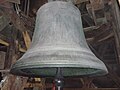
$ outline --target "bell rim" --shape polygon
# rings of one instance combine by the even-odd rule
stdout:
[[[44,66],[40,67],[34,66],[28,65],[30,66],[19,67],[15,68],[11,68],[10,73],[18,76],[31,77],[53,77],[56,75],[49,76],[51,75],[31,75],[30,73],[24,74],[24,72],[22,70],[30,69],[29,70],[35,69],[39,69],[40,72],[41,70],[42,69],[47,70],[49,68],[59,68],[57,67],[59,66],[55,67],[56,66],[52,67],[54,66],[50,67],[42,67]],[[96,77],[97,75],[97,77],[106,75],[107,74],[108,74],[107,68],[106,70],[96,68],[84,67],[77,67],[73,66],[75,67],[69,66],[71,67],[59,67],[60,68],[74,69],[92,69],[90,70],[94,69],[96,71],[89,73],[91,74],[86,73],[88,74],[85,73],[81,75],[80,74],[78,75],[73,74],[71,75],[62,75],[65,77],[80,77],[84,76],[85,78],[85,76],[90,77]]]

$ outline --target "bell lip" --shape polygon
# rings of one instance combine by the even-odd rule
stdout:
[[[24,69],[32,69],[30,68],[31,66],[30,67],[29,66],[23,69],[20,69],[20,68],[11,68],[11,70],[10,70],[10,74],[16,75],[16,76],[23,76],[23,77],[43,77],[43,78],[50,78],[50,77],[55,77],[55,75],[52,76],[48,76],[48,75],[30,75],[30,74],[24,74],[22,70],[24,70]],[[97,72],[94,72],[94,73],[93,72],[91,74],[84,74],[84,75],[71,75],[71,76],[65,76],[63,75],[66,78],[68,77],[69,78],[69,77],[75,77],[76,79],[77,77],[101,77],[101,76],[104,76],[108,74],[108,70],[107,70],[107,67],[106,70],[98,69],[97,68],[90,68],[90,69],[96,69]],[[80,69],[84,67],[60,67],[60,68],[80,68]],[[42,67],[47,69],[47,68],[50,68],[50,67]],[[58,68],[58,67],[51,67],[51,68]],[[37,69],[37,68],[33,68],[33,69]],[[42,69],[41,67],[40,69]],[[23,68],[23,67],[22,67]],[[29,67],[29,68],[28,67]],[[84,68],[85,69],[85,68]],[[87,69],[87,68],[86,69]]]
[[[53,76],[46,76],[38,75],[40,76],[36,75],[32,75],[26,74],[28,75],[23,74],[26,73],[21,70],[30,69],[36,69],[40,68],[38,69],[49,68],[59,68],[57,67],[64,68],[74,68],[83,69],[81,68],[88,69],[96,69],[96,73],[94,70],[95,73],[91,72],[91,74],[78,75],[66,76],[64,77],[78,77],[85,76],[89,77],[102,76],[107,74],[108,72],[107,68],[103,62],[99,60],[98,61],[100,62],[93,63],[89,65],[89,63],[83,64],[76,62],[78,63],[73,63],[76,61],[71,62],[71,64],[69,63],[65,64],[65,61],[64,64],[59,62],[59,64],[54,62],[55,63],[46,62],[48,63],[43,62],[45,63],[36,62],[38,61],[36,59],[34,63],[33,62],[29,62],[24,59],[25,60],[21,59],[17,61],[12,67],[10,71],[10,73],[15,75],[29,77],[29,76],[32,77],[55,77]],[[84,61],[83,57],[80,61]],[[32,59],[31,57],[30,59]],[[22,61],[24,62],[21,62]]]
[[[41,57],[37,57],[35,60],[34,57],[24,58],[23,57],[18,60],[12,67],[10,71],[11,74],[16,74],[14,75],[29,77],[29,76],[29,75],[26,75],[20,70],[27,69],[36,69],[41,68],[39,69],[46,68],[59,68],[57,67],[66,68],[79,68],[79,69],[83,68],[87,68],[94,69],[98,70],[97,73],[94,73],[90,72],[93,74],[83,75],[78,75],[76,76],[72,75],[72,77],[87,76],[91,77],[98,76],[102,76],[107,74],[108,72],[108,71],[104,63],[96,57],[97,58],[92,59],[92,58],[90,58],[92,54],[91,53],[89,59],[85,57],[83,59],[83,57],[79,60],[78,60],[80,57],[75,59],[77,59],[77,60],[73,60],[70,62],[64,63],[68,60],[67,59],[62,61],[60,60],[54,60],[54,62],[50,60],[47,60],[47,63],[44,59],[42,60],[43,59],[40,60]],[[48,76],[44,76],[38,75],[40,76],[32,75],[34,76],[30,75],[31,76],[34,77],[50,77]],[[92,61],[90,64],[89,60],[91,59]],[[65,76],[68,77],[70,76]],[[53,75],[52,77],[54,77]]]

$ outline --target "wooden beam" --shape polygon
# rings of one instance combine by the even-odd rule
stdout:
[[[106,34],[103,33],[103,34],[100,35],[99,36],[91,37],[91,38],[86,38],[87,41],[92,44],[96,44],[101,42],[107,41],[108,39],[111,39],[112,37],[114,37],[114,34],[112,32],[110,32],[107,34],[107,31]],[[106,35],[106,36],[105,36]]]
[[[97,89],[93,88],[88,88],[84,89],[78,88],[72,88],[74,89],[70,88],[66,88],[62,90],[120,90],[120,88],[95,88]]]
[[[10,46],[8,45],[10,44],[5,41],[1,39],[0,40],[0,44],[2,44],[6,46]]]
[[[5,0],[12,3],[15,3],[20,4],[20,0]]]
[[[4,73],[9,72],[11,71],[8,69],[3,69],[5,70],[0,70],[0,72],[4,72],[2,73],[6,72]]]
[[[74,3],[77,4],[78,4],[89,1],[90,0],[74,0]]]
[[[62,90],[120,90],[120,88],[65,88]],[[46,84],[46,90],[48,88],[52,88],[53,86],[53,84]]]
[[[5,61],[6,52],[0,51],[0,69],[4,69]]]
[[[110,13],[111,13],[113,22],[112,25],[113,23],[113,29],[115,38],[116,46],[117,50],[116,48],[118,56],[118,63],[120,63],[120,8],[119,8],[116,0],[111,0],[112,5],[112,9]]]
[[[27,31],[22,32],[23,34],[24,41],[27,48],[28,49],[31,43],[31,40],[29,35]]]
[[[98,42],[104,41],[114,36],[114,33],[110,33],[108,36],[107,34],[105,38],[104,36],[103,38],[98,40]]]
[[[91,31],[98,29],[100,26],[89,26],[91,27],[84,28],[84,32]]]
[[[120,88],[72,88],[66,87],[62,90],[120,90]],[[48,89],[49,87],[49,89],[53,87],[53,84],[49,83],[46,83],[46,89]]]

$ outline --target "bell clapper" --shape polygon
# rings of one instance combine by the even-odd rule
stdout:
[[[60,67],[58,68],[57,69],[56,75],[54,80],[55,86],[55,90],[63,90],[63,82],[64,84],[63,78],[62,71]]]

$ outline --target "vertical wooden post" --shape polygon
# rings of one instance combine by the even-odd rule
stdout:
[[[9,40],[9,45],[7,50],[6,57],[5,66],[6,64],[5,69],[9,69],[11,66],[12,60],[14,56],[15,52],[15,46],[14,48],[15,45],[13,37],[14,34],[13,33],[12,27],[14,26],[12,26],[8,29],[10,29],[10,36],[8,42]]]
[[[10,36],[11,34],[9,42],[9,47],[7,52],[6,63],[6,69],[10,69],[11,65],[15,63],[18,58],[19,55],[18,54],[19,51],[17,38],[16,34],[17,36],[16,32],[17,33],[16,29],[12,26],[11,27],[11,32]],[[7,78],[6,82],[3,84],[5,84],[1,90],[23,90],[24,87],[27,81],[27,78],[20,77],[12,75],[8,75]]]
[[[118,55],[118,60],[119,58],[118,62],[120,63],[120,9],[119,8],[116,0],[111,0],[112,4],[112,8],[111,13],[112,17],[113,21],[112,19],[113,23],[112,22],[113,26],[113,29],[116,42],[116,46],[117,50],[116,48]]]

